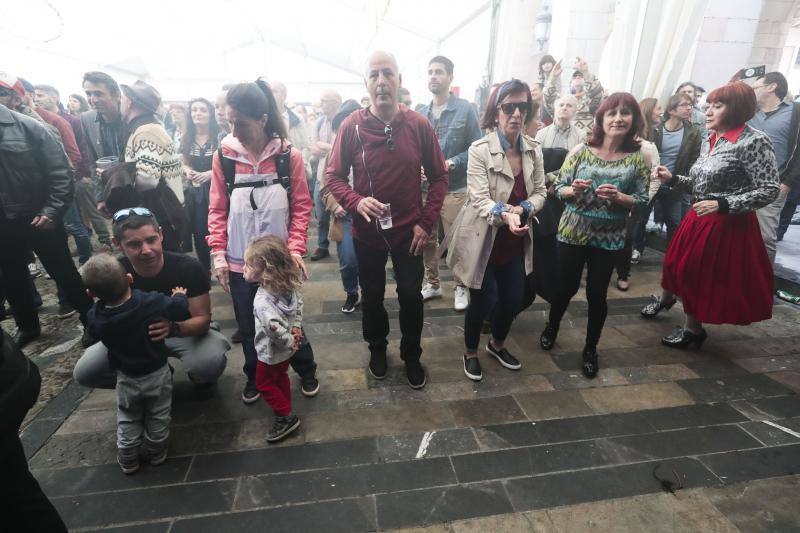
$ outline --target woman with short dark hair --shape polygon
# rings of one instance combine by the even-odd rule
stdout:
[[[760,232],[755,210],[771,203],[779,194],[779,177],[772,143],[767,135],[746,125],[757,109],[754,90],[744,82],[737,81],[714,90],[708,95],[707,128],[713,131],[687,176],[674,174],[665,166],[656,167],[653,177],[670,186],[693,194],[695,202],[688,214],[684,217],[669,246],[664,260],[662,278],[663,296],[641,310],[644,317],[654,317],[663,309],[669,309],[680,297],[686,317],[684,325],[662,339],[662,344],[674,348],[701,347],[707,336],[702,323],[745,325],[771,318],[772,307],[773,272]]]
[[[603,102],[595,113],[594,126],[589,140],[571,150],[560,171],[560,177],[556,185],[556,194],[566,203],[558,229],[560,277],[557,294],[552,303],[547,324],[540,338],[542,348],[549,351],[554,345],[558,334],[560,322],[572,298],[579,289],[584,265],[587,266],[586,295],[589,307],[586,339],[583,354],[582,373],[589,378],[595,377],[598,371],[598,356],[596,350],[607,314],[607,290],[617,257],[625,245],[627,216],[632,207],[647,201],[650,169],[650,154],[643,150],[639,136],[643,119],[637,101],[630,93],[614,93]]]
[[[491,337],[485,351],[507,369],[518,370],[522,365],[505,347],[505,340],[522,303],[527,275],[532,272],[532,253],[533,225],[529,223],[545,203],[546,193],[542,151],[534,139],[525,134],[525,125],[533,119],[531,91],[523,81],[512,79],[495,88],[490,97],[480,126],[490,132],[470,146],[467,176],[469,198],[457,216],[441,248],[448,248],[447,262],[453,272],[470,289],[470,300],[464,319],[465,350],[463,358],[465,376],[474,381],[482,380],[482,371],[477,356],[483,320],[491,311]]]
[[[235,316],[241,332],[245,364],[243,369],[247,379],[242,395],[243,403],[250,404],[258,400],[259,394],[255,384],[257,356],[254,343],[255,327],[253,304],[258,285],[246,281],[243,276],[245,250],[252,240],[263,235],[275,235],[285,240],[294,262],[307,279],[308,273],[303,260],[312,205],[307,183],[302,153],[287,140],[287,132],[272,91],[266,82],[260,79],[253,83],[240,83],[227,93],[227,115],[231,133],[221,141],[221,151],[213,155],[208,221],[208,241],[217,277],[224,290],[232,294]],[[319,389],[312,349],[304,335],[301,346],[293,357],[291,364],[301,377],[301,388],[304,396],[315,396]]]

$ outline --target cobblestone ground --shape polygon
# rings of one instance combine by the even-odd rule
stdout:
[[[547,306],[538,302],[516,320],[507,346],[524,363],[521,371],[511,373],[483,355],[484,381],[470,383],[462,372],[463,316],[452,310],[452,285],[444,269],[445,298],[426,303],[423,356],[430,382],[421,392],[406,386],[398,349],[397,305],[391,284],[386,288],[392,328],[389,378],[377,382],[364,371],[369,354],[361,338],[360,313],[341,314],[343,296],[335,256],[311,265],[312,279],[305,287],[306,329],[319,363],[320,396],[309,400],[297,394],[294,401],[303,425],[297,434],[278,445],[268,446],[264,437],[273,417],[264,403],[244,406],[239,397],[243,383],[241,346],[230,352],[228,366],[211,399],[196,399],[180,363],[176,362],[170,459],[161,467],[145,467],[133,476],[123,476],[115,462],[115,405],[112,391],[84,389],[69,381],[81,328],[74,317],[62,322],[50,314],[56,309],[50,281],[40,280],[46,303],[41,315],[47,334],[24,350],[43,368],[43,397],[26,422],[23,439],[36,475],[72,531],[190,532],[221,531],[529,531],[800,531],[800,331],[800,308],[777,302],[772,320],[748,327],[712,326],[702,352],[662,348],[658,340],[682,319],[679,306],[648,323],[637,312],[659,285],[661,255],[650,250],[633,272],[631,291],[610,290],[609,316],[599,349],[601,370],[597,379],[587,382],[578,370],[587,310],[581,295],[571,306],[554,350],[545,353],[537,346]],[[229,297],[216,286],[212,293],[214,317],[229,336],[235,328]],[[654,477],[654,472],[682,487],[670,494]]]

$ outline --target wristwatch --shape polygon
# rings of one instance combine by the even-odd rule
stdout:
[[[181,330],[180,323],[175,321],[171,321],[170,326],[169,337],[180,337],[181,335]]]

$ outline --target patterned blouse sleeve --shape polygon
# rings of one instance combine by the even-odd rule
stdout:
[[[568,187],[570,187],[574,179],[583,145],[579,145],[579,147],[574,148],[567,156],[559,172],[559,176],[554,185],[556,195],[559,199],[563,199],[561,195],[563,190]]]
[[[725,205],[727,202],[727,211],[735,214],[753,211],[769,204],[777,198],[780,188],[779,174],[771,140],[764,134],[760,134],[753,137],[749,142],[742,145],[737,154],[751,185],[750,189],[736,194],[728,195],[722,194],[720,201],[720,212],[725,212]]]
[[[630,189],[628,192],[634,199],[634,205],[643,205],[647,204],[649,200],[650,170],[642,152],[642,157],[636,158],[635,170],[630,185]]]

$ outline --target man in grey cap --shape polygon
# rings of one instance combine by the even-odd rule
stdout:
[[[161,96],[157,90],[140,79],[132,85],[120,85],[122,94],[120,108],[123,120],[127,127],[128,136],[125,145],[122,162],[135,162],[135,193],[142,201],[138,204],[148,208],[154,213],[163,231],[165,249],[171,251],[180,251],[181,232],[187,222],[181,205],[183,201],[180,160],[175,151],[173,140],[155,115],[161,102]],[[118,207],[134,207],[126,205]]]

